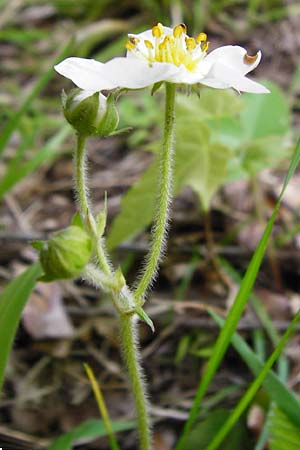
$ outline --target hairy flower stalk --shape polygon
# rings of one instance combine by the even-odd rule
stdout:
[[[175,117],[175,93],[176,85],[170,83],[166,83],[165,118],[165,123],[163,143],[160,158],[160,179],[158,193],[158,206],[155,220],[152,231],[152,238],[151,249],[147,257],[143,274],[135,290],[135,297],[138,303],[143,303],[142,298],[155,277],[157,272],[158,266],[164,247],[168,224],[168,213],[171,196],[173,172],[172,165],[173,148]]]

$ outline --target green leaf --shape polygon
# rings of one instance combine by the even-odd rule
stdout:
[[[214,194],[224,181],[227,174],[227,166],[232,154],[228,148],[224,145],[216,143],[201,147],[202,152],[201,165],[199,159],[197,167],[196,164],[194,170],[190,175],[187,182],[199,196],[201,202],[204,210],[208,211],[210,206],[211,200]],[[206,166],[205,173],[201,168]]]
[[[6,287],[0,296],[0,340],[1,344],[0,349],[0,392],[3,384],[5,369],[9,355],[23,309],[36,283],[37,277],[41,275],[42,271],[38,262],[29,268],[6,286]]]
[[[285,135],[290,130],[291,124],[291,116],[287,97],[279,87],[273,83],[265,82],[264,84],[270,89],[271,93],[266,95],[243,94],[243,102],[245,106],[241,113],[241,124],[244,130],[245,137],[250,140],[275,135]]]
[[[270,450],[299,450],[300,440],[300,426],[296,427],[282,411],[277,407],[273,406],[270,415],[268,419],[269,441],[269,446]]]
[[[295,147],[292,160],[280,194],[277,202],[258,245],[251,260],[240,286],[239,290],[227,317],[224,325],[218,337],[213,350],[212,355],[207,364],[206,369],[199,384],[197,392],[189,416],[175,450],[179,450],[183,449],[184,442],[191,427],[197,418],[200,405],[209,385],[217,370],[229,345],[236,328],[246,305],[266,250],[268,243],[284,192],[299,162],[300,154],[300,139]]]
[[[76,441],[80,442],[80,440],[91,439],[95,439],[101,437],[108,435],[107,434],[104,424],[102,420],[91,419],[83,423],[69,432],[61,436],[52,444],[48,450],[72,450],[73,446]],[[114,432],[116,432],[134,429],[136,427],[136,423],[133,421],[113,421],[112,424],[112,428]]]
[[[204,450],[212,439],[228,418],[230,413],[225,410],[221,409],[210,412],[204,420],[199,423],[197,423],[190,433],[185,444],[185,450]],[[245,442],[249,441],[249,436],[247,436],[246,428],[242,421],[235,427],[227,438],[222,447],[222,450],[239,450],[242,448],[245,450],[250,449],[250,446],[245,447]]]
[[[135,311],[138,315],[142,321],[143,321],[150,327],[152,332],[154,333],[155,330],[153,322],[146,312],[144,311],[142,307],[137,307],[135,310]]]
[[[264,382],[264,388],[268,393],[271,400],[276,403],[295,425],[300,426],[300,403],[294,394],[278,376],[277,376],[271,369]],[[236,332],[231,339],[231,343],[255,376],[259,374],[263,367],[263,364],[257,355],[252,350],[242,337]],[[209,311],[210,314],[221,328],[224,324],[224,320],[219,315],[212,311]]]

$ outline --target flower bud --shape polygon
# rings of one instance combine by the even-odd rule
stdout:
[[[79,276],[89,261],[92,255],[92,241],[89,235],[81,228],[77,226],[71,226],[54,234],[52,238],[46,242],[43,242],[40,251],[40,262],[45,273],[41,280],[42,281],[51,281],[59,279],[70,279]]]
[[[79,89],[73,89],[68,96],[63,91],[62,102],[64,114],[67,120],[78,133],[84,136],[91,136],[95,135],[102,136],[107,136],[114,132],[118,126],[119,118],[115,104],[115,100],[113,94],[110,94],[107,98],[99,92],[93,94],[92,92]]]

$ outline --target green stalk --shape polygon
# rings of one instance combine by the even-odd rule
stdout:
[[[87,185],[86,174],[86,168],[85,170],[86,162],[86,154],[85,149],[86,137],[78,133],[77,142],[77,146],[75,156],[75,172],[76,176],[75,183],[80,210],[83,215],[84,219],[89,221],[94,238],[96,242],[96,249],[99,265],[104,274],[110,276],[112,275],[111,267],[104,250],[102,239],[97,236],[96,224],[89,205],[89,197]]]
[[[85,165],[85,149],[86,137],[78,133],[77,140],[77,146],[75,156],[75,172],[76,176],[75,183],[80,209],[85,219],[89,210],[89,201],[87,191],[87,187]]]
[[[137,413],[137,421],[140,445],[139,450],[151,450],[151,441],[146,394],[142,371],[139,361],[140,357],[137,342],[137,338],[135,322],[135,317],[131,315],[120,315],[121,337],[123,349],[123,353],[129,375]]]
[[[171,83],[165,83],[166,88],[165,109],[165,118],[164,137],[160,157],[160,175],[158,207],[154,224],[152,230],[152,239],[151,248],[146,258],[146,263],[144,271],[140,280],[135,290],[135,300],[140,303],[145,293],[155,277],[161,257],[163,251],[168,224],[168,211],[171,198],[172,184],[172,178],[173,174],[172,165],[175,117],[175,97],[176,85]]]

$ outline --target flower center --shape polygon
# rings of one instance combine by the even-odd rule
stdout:
[[[126,43],[126,48],[137,56],[147,60],[150,65],[155,62],[161,62],[170,63],[179,66],[184,65],[187,70],[194,71],[199,63],[206,54],[209,44],[206,34],[201,32],[196,38],[190,37],[186,34],[187,30],[185,24],[181,24],[177,25],[173,28],[172,33],[166,33],[164,28],[160,22],[152,28],[152,37],[149,39],[141,39],[131,35]]]

